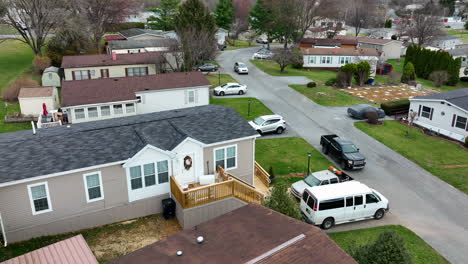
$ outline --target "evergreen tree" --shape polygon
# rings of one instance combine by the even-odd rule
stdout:
[[[385,231],[380,234],[375,242],[362,246],[358,246],[352,250],[350,255],[360,264],[413,264],[412,258],[406,247],[404,242],[400,236],[394,231]]]
[[[275,184],[271,192],[271,195],[267,197],[263,204],[265,206],[271,209],[288,216],[297,219],[301,219],[300,209],[298,203],[294,199],[288,192],[288,187],[285,183],[281,182],[276,184]]]
[[[405,65],[409,62],[413,62],[414,48],[416,46],[412,45],[409,45],[406,51],[405,58],[405,60],[404,65]]]
[[[387,28],[391,28],[392,26],[392,20],[386,20],[384,27]]]
[[[415,70],[412,62],[407,62],[403,69],[403,74],[401,78],[401,82],[403,83],[407,83],[410,81],[415,80]]]
[[[180,3],[180,0],[161,0],[159,8],[151,8],[150,11],[153,11],[157,16],[152,16],[148,19],[149,25],[152,29],[156,29],[166,31],[174,30],[175,28],[174,20],[177,13],[177,9]]]
[[[233,5],[232,0],[220,0],[217,5],[215,10],[214,11],[217,26],[221,28],[225,29],[229,31],[232,25],[234,17],[234,9]]]
[[[449,78],[447,82],[448,85],[454,86],[458,83],[460,76],[459,78],[459,74],[461,66],[461,58],[459,58],[453,59],[452,57],[452,59],[448,67],[447,66],[447,71],[449,75]]]

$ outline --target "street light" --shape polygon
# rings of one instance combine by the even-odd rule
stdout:
[[[248,102],[248,118],[250,116],[251,104],[251,99],[249,99]]]
[[[308,164],[307,175],[305,176],[308,176],[310,172],[310,164],[311,154],[313,153],[309,152],[307,153],[308,159]]]
[[[220,75],[220,68],[218,68],[218,78],[219,82],[218,86],[222,85],[220,83],[220,78],[221,80]]]

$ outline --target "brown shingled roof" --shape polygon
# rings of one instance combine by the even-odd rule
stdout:
[[[301,48],[301,51],[306,55],[335,55],[356,56],[379,56],[379,54],[376,49],[366,48]]]
[[[21,87],[18,97],[21,98],[41,97],[48,97],[53,95],[53,91],[54,87],[23,87],[22,89]]]
[[[336,36],[335,39],[343,40],[354,41],[365,43],[369,43],[376,44],[384,45],[393,41],[395,40],[387,39],[380,39],[365,37],[362,36],[358,37],[352,36],[348,36],[338,35],[340,36]]]
[[[189,87],[204,86],[211,84],[201,72],[178,72],[176,73],[170,73],[133,77],[111,78],[106,78],[86,80],[68,81],[62,81],[62,101],[61,99],[62,106],[71,106],[122,101],[131,100],[136,99],[135,92],[149,90],[158,90]]]
[[[61,67],[66,69],[68,68],[91,67],[105,66],[124,65],[147,64],[155,64],[158,59],[162,55],[158,52],[143,52],[145,53],[121,54],[116,54],[116,60],[112,60],[112,55],[105,54],[97,55],[88,55],[68,56],[64,56],[62,62]]]
[[[23,255],[0,263],[1,264],[66,264],[99,264],[82,235],[78,235],[68,239],[58,242]]]
[[[316,227],[291,218],[259,205],[250,204],[201,224],[194,229],[185,230],[110,262],[109,264],[124,264],[137,263],[142,264],[157,263],[221,263],[225,264],[236,263],[246,263],[257,259],[262,256],[266,256],[258,263],[287,263],[291,264],[318,263],[351,264],[358,264],[347,253],[336,245],[326,234]],[[196,236],[203,236],[205,241],[201,244],[196,244]],[[175,255],[178,250],[184,251],[182,256]],[[279,248],[283,249],[271,254],[267,253]],[[291,245],[284,246],[287,242]],[[303,239],[294,240],[299,237]]]

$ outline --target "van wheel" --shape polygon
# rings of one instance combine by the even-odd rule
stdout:
[[[322,151],[324,154],[328,154],[328,151],[329,153],[328,147],[324,146],[322,146]]]
[[[332,226],[333,228],[334,223],[334,219],[332,217],[328,217],[330,218],[326,218],[323,222],[322,221],[321,228],[326,230],[331,228]]]
[[[383,209],[379,209],[379,211],[378,209],[374,215],[374,218],[377,220],[379,220],[383,218],[385,214],[385,211]]]
[[[260,135],[264,135],[263,134],[261,130],[257,130],[257,131]]]
[[[282,134],[284,130],[282,127],[278,127],[276,131],[277,134]]]

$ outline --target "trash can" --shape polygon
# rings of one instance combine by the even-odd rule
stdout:
[[[368,83],[371,85],[375,84],[374,83],[374,77],[373,79],[372,77],[368,79]]]
[[[176,203],[175,202],[172,198],[166,198],[168,199],[163,199],[162,202],[163,216],[166,220],[171,218],[175,216]]]

